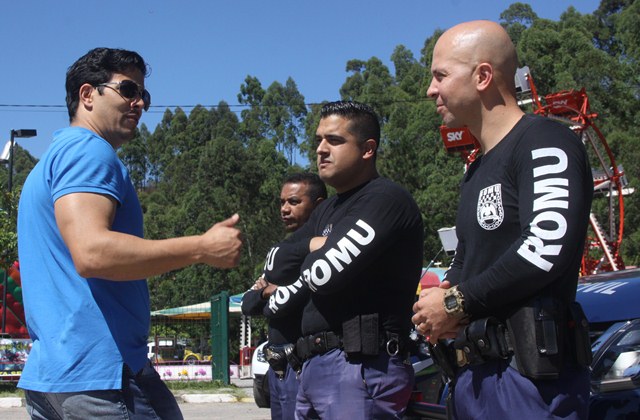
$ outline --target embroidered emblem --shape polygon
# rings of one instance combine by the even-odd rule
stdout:
[[[480,226],[486,230],[494,230],[500,226],[504,219],[504,210],[502,202],[501,189],[501,184],[495,184],[480,191],[478,199],[477,212],[477,219]]]

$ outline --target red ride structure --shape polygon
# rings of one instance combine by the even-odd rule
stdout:
[[[516,81],[521,107],[531,106],[533,113],[551,118],[569,126],[581,139],[590,152],[594,185],[594,198],[581,266],[581,275],[585,275],[608,271],[616,271],[626,268],[620,253],[624,227],[624,196],[634,191],[627,187],[627,182],[622,165],[616,164],[615,158],[604,136],[595,123],[597,114],[590,111],[589,99],[585,89],[562,91],[539,97],[528,67],[518,69]],[[467,167],[480,153],[479,143],[466,128],[450,128],[443,126],[439,129],[447,152],[460,154]]]

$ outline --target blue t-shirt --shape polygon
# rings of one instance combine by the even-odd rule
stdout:
[[[69,251],[62,238],[55,219],[54,204],[57,199],[71,193],[96,193],[113,197],[118,203],[112,230],[143,237],[143,218],[138,198],[126,169],[109,143],[89,130],[78,127],[69,127],[56,132],[51,146],[29,175],[23,187],[18,212],[18,243],[27,327],[34,343],[19,383],[21,388],[44,392],[74,392],[91,390],[122,389],[123,362],[135,372],[141,369],[147,361],[147,343],[150,321],[149,293],[146,280],[116,281],[81,277],[76,271]]]

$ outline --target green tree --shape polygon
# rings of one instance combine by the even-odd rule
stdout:
[[[380,59],[375,56],[366,61],[358,60],[351,60],[347,63],[346,70],[351,74],[340,89],[340,95],[343,100],[353,100],[363,102],[372,106],[378,113],[382,123],[386,122],[389,113],[388,109],[393,100],[393,93],[391,89],[394,84],[393,78],[389,70]]]
[[[119,149],[118,154],[120,158],[127,167],[134,186],[139,190],[146,187],[150,168],[147,146],[149,144],[150,134],[145,124],[142,124],[135,137],[132,141],[126,143]]]
[[[151,238],[162,238],[203,233],[213,225],[237,212],[241,217],[240,227],[245,241],[245,250],[239,267],[232,270],[220,270],[205,266],[194,266],[150,279],[154,308],[193,303],[207,299],[213,294],[225,289],[235,293],[245,290],[254,282],[257,268],[261,267],[268,248],[281,237],[283,231],[278,221],[277,200],[281,180],[290,168],[282,152],[277,150],[275,140],[270,138],[269,128],[262,112],[244,112],[245,119],[241,122],[225,103],[221,103],[211,111],[197,105],[188,116],[179,109],[165,119],[151,137],[160,136],[164,147],[155,160],[164,163],[156,166],[158,183],[151,189],[141,194],[141,202],[145,211],[145,234]],[[255,90],[259,85],[258,79],[249,79]],[[259,96],[248,95],[252,101]],[[261,128],[260,132],[251,132],[256,128]]]
[[[245,79],[245,83],[241,85],[240,92],[237,97],[239,103],[248,106],[241,111],[241,117],[240,132],[245,142],[261,140],[268,129],[268,123],[265,121],[264,112],[262,108],[262,102],[266,92],[262,87],[262,85],[256,77],[248,76]]]
[[[8,191],[8,180],[9,166],[8,162],[4,165],[0,171],[0,268],[9,264],[18,259],[17,242],[17,209],[21,191],[26,178],[37,162],[37,159],[19,145],[15,144],[13,153],[14,155],[12,185],[12,191]]]
[[[18,259],[16,223],[17,203],[16,195],[3,191],[0,195],[0,268],[4,269],[10,264]]]
[[[510,5],[505,11],[500,14],[500,18],[503,26],[515,44],[518,42],[522,33],[536,21],[538,17],[529,4],[517,2]]]

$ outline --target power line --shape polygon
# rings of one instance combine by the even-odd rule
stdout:
[[[17,111],[30,112],[33,110],[52,110],[52,112],[67,112],[67,105],[37,104],[0,104],[0,112],[7,111]],[[208,108],[217,108],[221,105],[150,105],[150,112],[163,112],[168,108],[175,108],[179,107],[183,109],[192,109],[198,106]],[[239,104],[237,105],[226,105],[231,108],[233,107],[242,108],[240,107],[249,108],[252,106]],[[14,110],[9,108],[17,108]]]
[[[67,112],[67,105],[45,104],[0,104],[0,112],[7,111],[14,111],[25,110],[22,112],[29,112],[33,109],[50,110],[55,110],[51,112]],[[201,104],[191,105],[179,105],[150,105],[151,112],[163,112],[168,108],[172,109],[176,108],[187,109],[192,109],[197,107],[201,107],[209,109],[222,107],[222,105]],[[399,103],[414,103],[432,101],[431,98],[424,97],[424,98],[397,100],[389,100],[378,102],[387,105]],[[270,108],[288,106],[286,105],[266,105],[260,104],[256,105],[244,104],[223,104],[229,108],[237,108],[246,109],[255,107]],[[310,107],[320,105],[323,103],[306,103],[303,105]],[[18,108],[14,110],[8,108]]]
[[[0,104],[0,112],[42,112],[63,113],[67,113],[67,109],[66,105],[52,105],[30,104]],[[197,107],[201,107],[209,109],[216,109],[220,107],[220,105],[204,105],[200,104],[198,105],[152,105],[146,113],[152,113],[156,114],[163,113],[168,109],[180,108],[184,110],[192,110]],[[248,109],[254,107],[251,105],[233,104],[235,105],[225,105],[231,108],[241,108]],[[235,113],[240,113],[243,109],[230,110]]]

